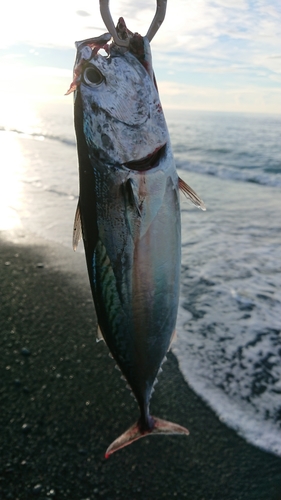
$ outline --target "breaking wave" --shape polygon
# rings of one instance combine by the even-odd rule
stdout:
[[[266,186],[277,187],[281,187],[281,164],[277,154],[267,158],[259,156],[258,152],[242,151],[237,151],[233,146],[230,139],[228,146],[212,146],[204,144],[188,146],[183,138],[176,134],[173,125],[170,131],[177,167],[183,170],[224,179],[257,184]],[[68,128],[66,135],[48,133],[41,131],[22,130],[15,128],[8,128],[0,125],[0,131],[8,131],[35,140],[44,140],[53,141],[71,147],[76,147],[76,142],[72,127]]]
[[[27,137],[31,139],[40,140],[49,140],[58,142],[65,145],[76,147],[76,141],[74,138],[66,137],[58,135],[48,134],[40,132],[33,132],[15,129],[11,128],[7,129],[7,128],[0,125],[0,131],[12,132],[13,133]]]
[[[205,175],[209,175],[223,179],[245,182],[253,183],[267,186],[276,187],[281,187],[281,173],[268,173],[259,169],[242,169],[227,167],[221,165],[211,164],[191,163],[185,161],[177,160],[177,167],[183,170]]]

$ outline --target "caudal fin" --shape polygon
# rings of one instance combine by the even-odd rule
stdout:
[[[126,446],[139,439],[148,435],[165,434],[176,434],[189,435],[189,431],[185,428],[177,424],[154,417],[152,417],[154,424],[152,430],[146,430],[144,431],[140,429],[139,422],[137,422],[126,431],[111,444],[106,451],[105,458],[107,458],[116,451]]]

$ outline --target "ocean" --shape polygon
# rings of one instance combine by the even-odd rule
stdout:
[[[166,117],[179,174],[196,191],[206,204],[207,212],[201,212],[182,197],[182,264],[181,295],[177,326],[177,339],[172,348],[186,381],[214,411],[223,422],[252,444],[281,457],[281,242],[280,238],[281,202],[280,192],[281,182],[281,117],[273,115],[180,111],[166,110]],[[64,102],[24,104],[13,113],[0,113],[1,168],[0,173],[0,229],[11,231],[21,226],[46,239],[71,248],[73,220],[78,198],[78,172],[71,97],[66,97]],[[77,251],[84,251],[81,243]]]

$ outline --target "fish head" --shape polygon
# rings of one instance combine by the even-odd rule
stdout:
[[[80,94],[79,102],[83,109],[83,128],[90,155],[93,159],[106,161],[108,164],[121,165],[141,160],[150,156],[162,148],[168,141],[168,132],[155,81],[148,69],[147,59],[141,63],[139,58],[133,52],[138,44],[132,44],[133,50],[120,48],[113,44],[109,55],[103,55],[98,51],[94,51],[85,44],[78,48],[77,60],[79,68],[76,88],[76,94]],[[149,54],[150,50],[148,39],[142,38],[145,49],[145,55]]]

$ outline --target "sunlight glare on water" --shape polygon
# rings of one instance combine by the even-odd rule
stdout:
[[[20,95],[11,94],[10,98],[5,98],[0,96],[0,107],[1,111],[0,120],[0,139],[1,155],[0,178],[0,230],[14,229],[21,224],[19,214],[23,207],[23,188],[22,181],[24,174],[24,157],[20,142],[20,138],[28,136],[29,134],[40,133],[40,120],[36,108],[36,103],[29,100]],[[36,138],[41,140],[41,135]]]
[[[28,134],[38,131],[36,130],[40,125],[40,119],[38,118],[38,114],[35,109],[36,103],[26,99],[26,96],[16,95],[12,94],[11,96],[6,96],[0,97],[0,110],[1,108],[0,126],[4,125],[5,130],[9,130],[18,131]]]
[[[20,178],[23,172],[23,159],[20,146],[15,133],[2,131],[0,134],[1,161],[0,172],[0,230],[8,230],[16,228],[20,225],[20,221],[19,212],[21,208],[21,191],[22,191]]]

